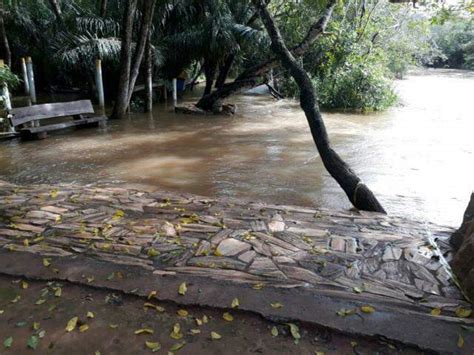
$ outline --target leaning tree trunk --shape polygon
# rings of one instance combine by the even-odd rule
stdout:
[[[3,1],[0,3],[2,7],[0,10],[0,36],[1,44],[2,52],[1,50],[2,59],[4,59],[6,64],[10,67],[11,67],[11,52],[8,39],[7,34],[5,27],[4,18]]]
[[[244,89],[252,88],[262,83],[262,78],[272,69],[278,66],[279,60],[276,56],[264,62],[258,64],[246,70],[241,74],[232,82],[224,85],[219,89],[208,95],[202,97],[196,106],[204,110],[209,111],[214,110],[222,104],[223,100],[236,93],[240,92]],[[289,50],[295,58],[302,56],[318,37],[322,35],[328,20],[331,16],[336,1],[329,1],[323,16],[315,23],[311,27],[302,42]]]
[[[213,62],[210,61],[206,59],[204,65],[204,72],[206,80],[206,83],[203,96],[207,96],[211,93],[214,82],[215,77],[217,68],[217,65]]]
[[[331,147],[329,139],[321,114],[312,82],[308,74],[297,61],[294,56],[287,47],[273,18],[266,6],[263,0],[253,0],[254,5],[257,7],[260,16],[272,42],[272,50],[281,61],[284,67],[289,71],[299,87],[300,91],[300,104],[305,113],[315,143],[319,152],[324,165],[333,178],[335,179],[345,192],[349,199],[355,207],[361,210],[381,212],[385,213],[385,211],[372,192]],[[323,32],[330,17],[330,16],[320,23]],[[334,4],[336,1],[329,1]]]
[[[149,36],[151,28],[154,12],[155,7],[157,0],[148,0],[143,3],[142,11],[141,26],[138,41],[135,52],[133,65],[130,74],[129,87],[128,92],[127,103],[127,107],[129,106],[140,70]]]
[[[130,81],[130,76],[132,56],[132,45],[133,23],[134,16],[137,4],[137,0],[127,0],[125,4],[123,19],[122,23],[121,48],[120,71],[116,102],[115,103],[112,118],[121,118],[125,116],[128,106],[128,93]]]
[[[219,70],[219,74],[215,84],[215,87],[218,89],[222,88],[226,81],[231,69],[234,62],[235,56],[231,55],[226,58],[226,59],[223,64],[220,65]]]

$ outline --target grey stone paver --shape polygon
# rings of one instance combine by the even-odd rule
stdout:
[[[404,307],[428,318],[432,308],[442,308],[446,315],[453,316],[457,307],[469,307],[458,287],[444,256],[450,254],[449,243],[445,243],[452,230],[448,228],[375,213],[334,211],[290,206],[249,203],[225,199],[215,200],[192,195],[161,192],[149,193],[128,189],[92,186],[58,185],[17,186],[0,181],[0,250],[7,253],[28,253],[44,257],[54,256],[68,258],[79,256],[118,265],[128,265],[153,271],[155,275],[195,276],[247,285],[264,284],[286,288],[312,290],[348,300],[359,300],[362,291],[366,302],[382,304],[397,304],[403,314]]]

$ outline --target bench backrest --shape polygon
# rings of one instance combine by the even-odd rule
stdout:
[[[45,104],[16,108],[10,110],[10,114],[12,114],[11,122],[14,127],[33,121],[51,118],[55,118],[73,116],[84,114],[93,114],[94,110],[90,100],[83,100],[79,101]]]

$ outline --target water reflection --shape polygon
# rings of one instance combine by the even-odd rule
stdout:
[[[167,189],[213,196],[230,196],[271,202],[337,208],[351,208],[345,196],[324,169],[311,139],[304,116],[295,102],[288,100],[276,102],[266,97],[241,96],[235,98],[240,110],[236,117],[197,117],[173,114],[170,107],[157,106],[152,115],[134,114],[122,121],[111,121],[106,131],[86,130],[55,134],[43,141],[29,142],[10,141],[0,144],[0,178],[18,183],[93,182],[127,185],[149,189]],[[325,118],[333,145],[377,194],[389,213],[425,219],[451,225],[459,223],[470,193],[474,189],[472,99],[474,88],[474,74],[465,71],[420,71],[397,83],[401,98],[400,105],[386,112],[368,115],[326,113]]]

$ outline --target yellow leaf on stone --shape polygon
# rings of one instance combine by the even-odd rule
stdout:
[[[187,291],[187,286],[185,282],[184,282],[182,283],[181,283],[179,287],[178,292],[181,295],[185,295]]]
[[[56,199],[58,195],[58,190],[53,190],[49,192],[51,193],[50,194],[51,198]]]
[[[66,328],[64,329],[68,332],[71,332],[76,328],[79,318],[77,317],[72,317],[67,324]]]
[[[274,303],[271,303],[271,307],[276,309],[280,309],[283,308],[283,304],[282,304],[278,302]]]
[[[177,314],[181,317],[187,317],[189,315],[188,311],[184,310],[185,309],[181,309],[177,311]]]
[[[211,333],[211,339],[214,340],[219,340],[223,337],[218,333],[213,331]]]
[[[315,355],[325,355],[325,352],[315,351]]]
[[[439,308],[435,308],[431,310],[430,314],[434,316],[439,316],[441,313],[441,309]]]
[[[118,328],[118,324],[109,324],[109,327],[112,329],[117,329]]]
[[[234,298],[231,304],[231,307],[234,308],[238,308],[240,306],[240,302],[238,298]]]
[[[86,316],[87,318],[91,319],[95,318],[95,314],[93,312],[89,311]]]
[[[203,324],[202,320],[198,318],[195,319],[197,325],[200,326]]]
[[[148,295],[147,299],[150,300],[156,296],[157,295],[157,291],[151,291]]]
[[[11,303],[17,303],[21,298],[21,296],[16,296],[12,301],[11,299]]]
[[[234,318],[230,313],[226,312],[223,315],[223,319],[229,322],[233,321],[234,319]]]
[[[119,220],[125,216],[125,212],[121,210],[116,210],[112,218],[114,220]]]
[[[41,305],[45,303],[46,301],[46,299],[40,299],[36,301],[35,304],[37,305]]]
[[[209,321],[208,317],[205,315],[202,317],[202,322],[205,324],[207,324]]]
[[[464,346],[464,340],[463,336],[459,334],[458,340],[457,343],[458,348],[463,348]]]
[[[190,332],[190,334],[195,335],[200,334],[201,332],[201,330],[199,329],[191,329]]]
[[[467,309],[462,307],[458,307],[455,312],[457,317],[464,318],[469,318],[471,316],[472,312],[472,310],[471,309]]]
[[[141,328],[143,329],[139,329],[134,332],[135,335],[148,334],[153,334],[154,332],[154,330],[149,328]]]
[[[178,340],[182,338],[183,337],[183,333],[182,335],[180,325],[179,323],[176,323],[173,327],[172,331],[170,335],[170,337],[176,340]]]
[[[367,306],[369,305],[360,307],[361,311],[364,313],[370,314],[371,313],[375,312],[375,309],[371,306]]]
[[[51,259],[49,258],[43,258],[43,266],[45,267],[49,267],[51,264]]]
[[[95,279],[93,276],[92,277],[88,277],[87,280],[88,283],[92,283]]]
[[[258,283],[254,285],[253,288],[253,289],[257,290],[261,290],[264,286],[264,284],[260,283]]]
[[[28,284],[26,281],[21,281],[21,288],[23,289],[27,289],[29,285]]]
[[[274,326],[273,328],[272,326],[271,333],[273,337],[277,337],[279,334],[278,328]]]
[[[82,333],[88,331],[89,329],[89,325],[85,324],[84,324],[79,327],[79,331]]]
[[[23,245],[26,247],[29,247],[29,240],[28,239],[24,239],[23,241]]]
[[[59,286],[55,291],[54,293],[55,297],[61,297],[62,295],[62,290]]]
[[[32,327],[34,331],[35,330],[39,330],[40,326],[40,323],[38,322],[34,322]]]
[[[351,341],[351,346],[353,347],[355,347],[359,344],[355,341]]]
[[[4,310],[0,310],[0,315],[4,314],[5,311]]]
[[[152,352],[156,352],[160,350],[161,348],[161,344],[157,342],[152,342],[146,341],[145,343],[146,347],[152,351]]]
[[[151,249],[148,249],[148,254],[147,252],[148,257],[152,258],[160,255],[160,252],[153,248],[149,248]]]
[[[179,342],[181,343],[174,344],[170,349],[172,352],[177,351],[184,347],[186,344],[186,342]]]

